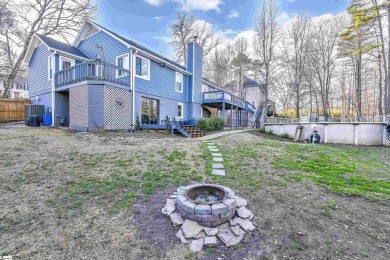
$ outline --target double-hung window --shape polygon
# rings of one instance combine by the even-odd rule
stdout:
[[[150,80],[150,60],[140,56],[136,56],[136,65],[135,76],[146,80]]]
[[[178,112],[177,116],[181,119],[183,119],[184,115],[184,104],[179,102],[178,105]]]
[[[53,72],[54,67],[53,64],[53,56],[49,56],[48,59],[48,80],[52,80]]]
[[[116,72],[116,76],[117,78],[124,77],[127,75],[128,75],[125,71],[125,70],[129,70],[129,56],[128,54],[124,54],[116,57],[116,64],[118,68]]]
[[[178,72],[176,72],[176,79],[175,90],[178,92],[183,93],[183,74],[182,74]]]

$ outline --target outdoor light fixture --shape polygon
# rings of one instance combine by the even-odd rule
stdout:
[[[96,55],[96,61],[100,62],[101,60],[101,56],[98,52]]]
[[[161,62],[160,65],[161,67],[165,67],[165,63],[163,62]]]

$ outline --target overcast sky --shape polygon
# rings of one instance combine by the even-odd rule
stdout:
[[[103,25],[148,47],[155,51],[163,54],[170,58],[173,58],[173,52],[168,43],[169,32],[169,28],[175,19],[176,11],[183,10],[188,11],[199,19],[211,24],[214,28],[218,32],[228,39],[234,39],[237,35],[251,38],[251,31],[253,27],[256,14],[262,0],[96,0],[99,11],[99,22]],[[305,14],[313,16],[319,16],[325,14],[336,14],[345,11],[349,4],[349,0],[279,0],[279,22],[284,23],[296,14]]]

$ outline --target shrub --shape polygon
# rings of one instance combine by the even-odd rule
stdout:
[[[280,137],[285,138],[289,138],[289,134],[288,133],[284,133],[280,135]]]
[[[209,131],[210,125],[210,120],[207,118],[204,118],[200,119],[198,123],[198,127],[202,130],[207,131]]]
[[[261,132],[259,133],[266,133],[265,127],[260,127],[259,131]]]
[[[269,129],[271,130],[269,130],[265,133],[267,133],[267,135],[272,135],[273,134],[273,130]]]
[[[210,126],[211,130],[209,131],[215,131],[223,129],[224,125],[224,120],[222,118],[218,117],[214,117],[210,119]]]
[[[202,130],[207,131],[215,131],[220,130],[223,128],[224,124],[224,120],[218,117],[214,117],[212,118],[206,118],[200,119],[198,123],[198,127]]]

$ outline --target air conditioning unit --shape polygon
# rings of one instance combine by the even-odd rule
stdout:
[[[43,116],[45,113],[45,106],[43,105],[31,105],[31,104],[25,106],[25,122],[29,125],[30,116],[39,116],[39,122],[42,122],[43,120]]]

